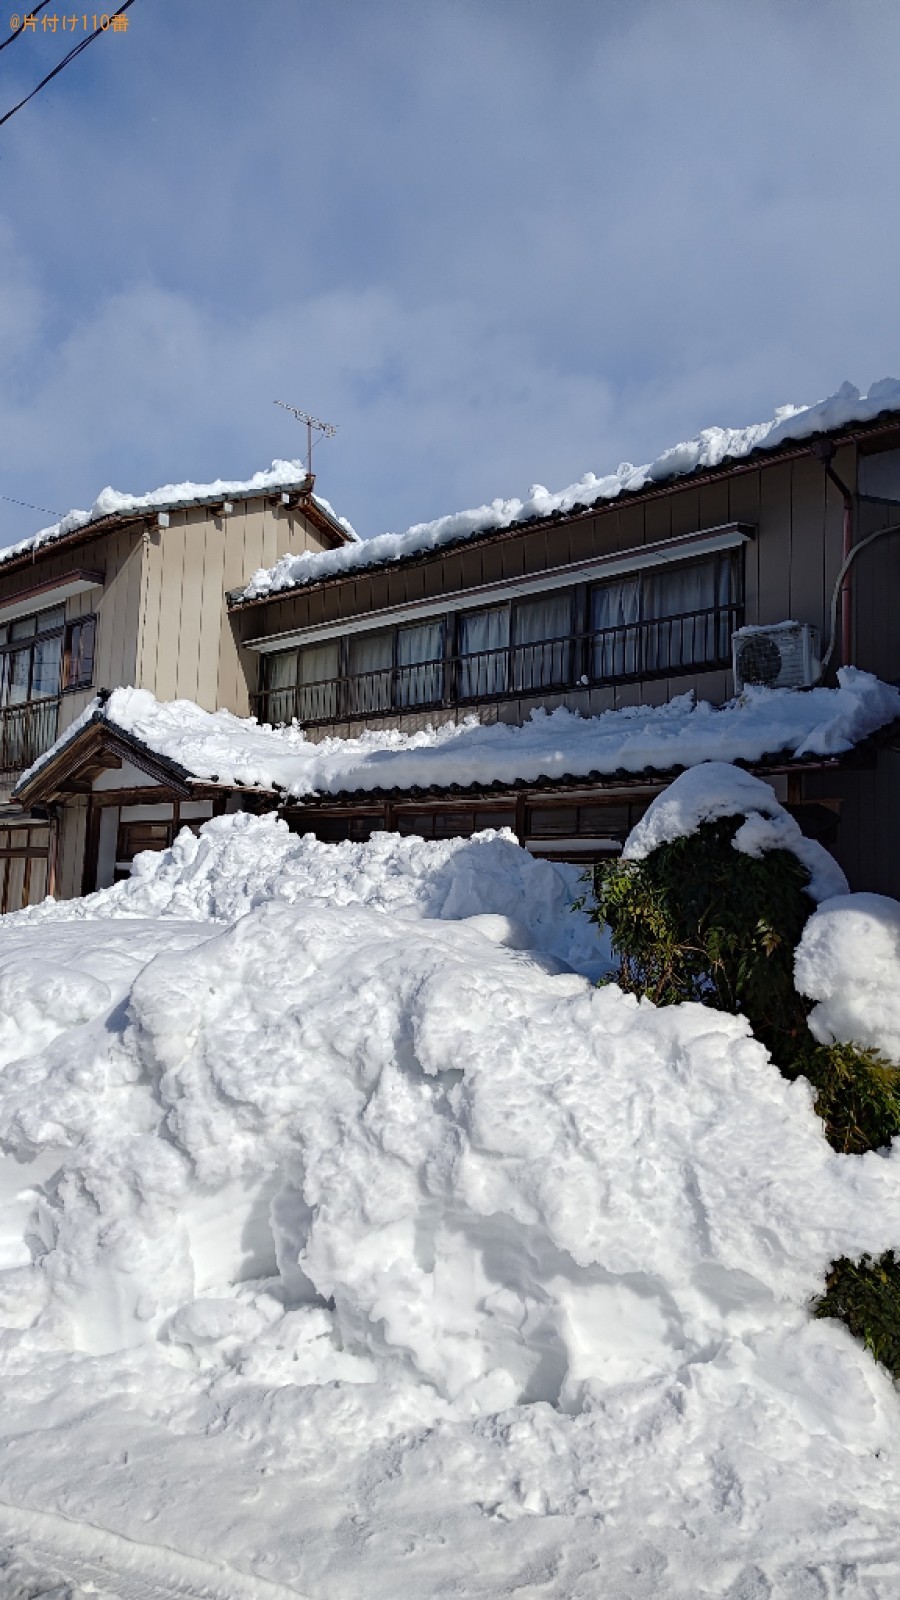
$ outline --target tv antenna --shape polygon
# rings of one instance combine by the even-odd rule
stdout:
[[[332,438],[337,432],[336,426],[318,419],[300,410],[276,399],[273,403],[287,410],[300,422],[306,425],[307,433],[307,470],[308,476],[312,476],[313,430],[317,431],[325,438]]]

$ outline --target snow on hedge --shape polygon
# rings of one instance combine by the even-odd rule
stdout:
[[[730,460],[740,460],[752,452],[873,419],[884,411],[900,409],[900,381],[887,378],[874,383],[865,397],[847,381],[830,397],[809,407],[786,405],[777,409],[772,420],[740,429],[709,427],[691,439],[669,448],[650,463],[638,467],[625,461],[612,473],[600,477],[589,471],[577,482],[554,494],[541,485],[533,486],[527,498],[496,499],[486,505],[414,525],[402,533],[387,533],[335,551],[285,553],[273,567],[257,571],[243,592],[242,599],[254,599],[306,583],[423,553],[493,530],[589,506],[704,468],[714,468]]]
[[[334,848],[291,839],[271,820],[233,817],[139,865],[136,879],[82,903],[0,920],[0,1194],[0,1441],[0,1537],[60,1592],[327,1600],[432,1600],[435,1595],[635,1600],[895,1592],[900,1565],[898,1400],[891,1382],[839,1324],[812,1322],[807,1307],[833,1257],[900,1244],[900,1174],[895,1151],[845,1159],[826,1144],[805,1082],[786,1083],[740,1019],[691,1005],[659,1010],[548,961],[555,938],[537,903],[552,871],[500,837],[437,846],[390,840]]]
[[[665,843],[692,836],[702,824],[727,817],[744,816],[731,844],[738,852],[758,858],[773,848],[791,852],[809,872],[808,894],[817,902],[848,891],[847,879],[836,861],[821,844],[804,836],[797,822],[778,801],[771,786],[745,770],[723,762],[704,762],[681,774],[653,801],[629,835],[623,850],[623,860],[641,860]]]
[[[258,471],[246,480],[218,480],[204,484],[186,481],[178,484],[168,484],[140,495],[125,493],[108,486],[102,490],[89,511],[73,509],[58,521],[23,540],[0,549],[0,564],[24,553],[29,552],[112,515],[179,507],[236,496],[243,497],[282,488],[296,488],[307,479],[306,465],[301,461],[276,459],[269,468]],[[322,497],[313,495],[319,504],[343,529],[352,542],[360,538],[347,520],[337,516],[329,502]]]
[[[585,718],[564,709],[535,711],[524,725],[481,724],[473,717],[412,733],[375,729],[352,739],[330,738],[311,742],[299,727],[273,728],[222,710],[211,714],[189,701],[160,702],[146,689],[116,688],[102,707],[95,700],[50,749],[19,779],[19,788],[97,715],[200,780],[280,789],[297,798],[359,790],[481,784],[652,770],[664,772],[706,761],[757,761],[767,754],[801,758],[839,755],[900,716],[900,690],[850,666],[839,671],[837,687],[802,691],[753,687],[722,708],[683,694],[658,707],[631,706]]]
[[[794,961],[797,990],[817,1002],[807,1020],[814,1037],[821,1043],[850,1042],[880,1050],[889,1059],[900,1065],[900,903],[888,897],[872,893],[847,893],[825,901],[807,923]]]

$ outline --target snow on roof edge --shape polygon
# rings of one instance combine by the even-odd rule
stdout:
[[[856,423],[872,421],[884,412],[900,411],[900,379],[885,378],[873,383],[865,396],[847,381],[834,394],[811,406],[786,405],[777,409],[772,420],[740,429],[712,427],[702,430],[694,439],[677,444],[643,467],[624,462],[613,473],[600,477],[589,471],[581,480],[556,493],[534,484],[527,500],[498,498],[486,505],[410,526],[404,533],[386,533],[337,550],[283,555],[271,568],[258,570],[248,584],[232,598],[237,605],[355,570],[385,564],[535,519],[583,508],[694,472],[744,458],[759,449],[772,449],[789,440],[800,440]]]
[[[722,708],[682,695],[660,707],[634,706],[585,718],[564,709],[534,714],[523,726],[478,723],[474,718],[404,734],[393,730],[366,730],[355,738],[310,741],[298,726],[275,728],[225,711],[207,712],[189,701],[159,702],[148,690],[117,688],[103,705],[95,699],[73,726],[17,782],[14,797],[90,722],[102,720],[196,781],[279,792],[296,801],[375,791],[481,786],[671,772],[711,760],[753,763],[775,759],[832,759],[900,717],[900,689],[852,667],[839,670],[837,687],[806,690],[751,689]]]
[[[89,511],[73,509],[57,522],[20,541],[0,549],[0,565],[44,546],[110,516],[150,510],[171,510],[226,498],[246,498],[275,489],[297,489],[309,479],[305,464],[297,460],[276,459],[269,468],[258,471],[246,480],[216,480],[207,484],[192,483],[168,484],[142,495],[126,494],[108,486],[102,490]],[[338,515],[329,501],[319,494],[313,492],[310,499],[354,542],[360,542],[360,537],[348,520]]]

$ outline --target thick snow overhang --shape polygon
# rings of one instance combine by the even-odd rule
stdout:
[[[719,709],[685,695],[660,707],[628,707],[586,719],[564,709],[536,716],[520,727],[467,721],[407,734],[374,729],[354,739],[308,740],[296,726],[277,729],[221,711],[212,714],[187,701],[160,703],[146,690],[118,689],[102,705],[95,702],[44,756],[21,777],[12,797],[23,805],[44,804],[69,794],[89,792],[96,772],[124,757],[182,796],[241,791],[289,808],[368,803],[405,796],[484,794],[564,787],[607,789],[666,780],[699,762],[725,760],[759,772],[828,766],[861,758],[871,739],[891,740],[900,721],[900,690],[854,669],[841,669],[838,688],[806,691],[753,691]]]
[[[110,721],[101,705],[66,734],[19,779],[11,798],[23,808],[44,807],[92,793],[94,782],[101,773],[121,767],[124,762],[144,773],[161,791],[153,798],[204,799],[246,790],[274,799],[275,792],[258,785],[244,784],[235,779],[221,785],[215,776],[198,777],[170,756],[152,748],[133,734]]]
[[[900,428],[900,383],[886,379],[865,398],[856,397],[865,416],[854,419],[851,401],[840,407],[843,393],[773,424],[733,432],[741,442],[723,450],[714,461],[690,459],[696,440],[668,451],[644,469],[630,468],[631,478],[593,479],[593,488],[579,500],[580,484],[555,496],[541,490],[544,502],[565,500],[565,506],[542,512],[537,494],[510,517],[500,504],[415,526],[403,534],[386,534],[362,541],[351,551],[282,557],[273,569],[256,574],[249,584],[226,595],[230,612],[275,602],[281,598],[357,578],[363,573],[384,568],[403,569],[426,564],[450,549],[501,542],[519,536],[523,530],[575,522],[629,505],[669,496],[677,490],[716,482],[773,464],[807,457],[816,442],[828,439],[838,448],[849,443],[870,447],[881,436],[896,434]],[[883,390],[892,403],[877,408],[876,392]]]
[[[197,508],[223,512],[228,505],[259,499],[300,511],[333,548],[359,541],[349,524],[338,518],[329,503],[313,492],[315,477],[304,472],[278,474],[274,471],[257,473],[255,478],[238,483],[224,480],[211,485],[177,485],[141,496],[122,495],[105,489],[90,512],[70,512],[59,523],[0,551],[0,575],[33,565],[45,552],[76,547],[103,534],[125,526],[146,525],[169,513]],[[110,502],[122,502],[106,510]],[[178,492],[196,488],[196,493]]]

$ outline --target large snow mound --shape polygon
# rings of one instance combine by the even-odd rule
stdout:
[[[589,471],[577,482],[556,493],[536,484],[526,498],[496,498],[489,504],[414,525],[402,533],[387,533],[331,552],[286,554],[271,568],[257,570],[241,596],[248,601],[295,586],[424,553],[493,530],[591,506],[703,468],[714,468],[728,461],[742,459],[757,449],[771,449],[790,440],[801,440],[857,422],[870,421],[883,412],[900,409],[900,381],[887,378],[874,383],[864,397],[855,386],[846,381],[835,394],[811,406],[782,405],[769,421],[740,428],[709,427],[691,439],[668,448],[652,462],[639,466],[625,461],[614,472],[599,476]]]
[[[900,689],[850,666],[839,670],[837,687],[803,690],[752,688],[722,708],[698,701],[688,692],[658,707],[632,706],[584,718],[565,709],[535,711],[523,726],[479,723],[474,717],[411,733],[372,729],[355,738],[308,739],[298,726],[276,728],[221,710],[211,714],[190,701],[159,702],[147,689],[117,688],[102,706],[95,700],[19,780],[17,792],[91,720],[99,717],[197,779],[283,791],[296,798],[345,792],[517,782],[623,772],[668,771],[706,761],[758,761],[767,755],[798,758],[834,757],[900,717]]]
[[[887,1377],[838,1324],[812,1322],[807,1308],[833,1257],[900,1244],[900,1176],[894,1151],[845,1159],[827,1146],[805,1082],[785,1083],[743,1020],[692,1005],[660,1010],[559,967],[527,896],[533,864],[505,838],[397,852],[383,838],[351,850],[291,840],[270,820],[221,821],[101,897],[0,923],[0,988],[11,1023],[0,1037],[0,1134],[6,1195],[0,1313],[0,1536],[47,1578],[108,1597],[185,1594],[329,1600],[519,1596],[557,1600],[893,1594],[900,1572],[898,1399]],[[446,898],[466,878],[453,916]]]
[[[795,981],[799,992],[816,1001],[807,1022],[819,1043],[840,1042],[875,1048],[900,1066],[900,903],[888,897],[872,893],[853,893],[826,899],[807,923],[795,957]]]
[[[367,843],[324,844],[310,835],[297,836],[274,814],[238,813],[209,821],[197,836],[184,827],[169,850],[139,854],[128,879],[78,900],[57,903],[49,900],[0,921],[0,938],[25,923],[129,917],[231,922],[272,898],[292,904],[304,898],[339,906],[362,905],[397,917],[449,920],[495,919],[497,937],[558,959],[587,975],[602,971],[606,947],[585,914],[571,908],[587,889],[579,866],[536,859],[519,847],[510,830],[486,831],[471,838],[436,842],[379,832]]]
[[[665,843],[692,836],[702,824],[724,818],[744,816],[731,844],[738,852],[758,858],[771,849],[785,850],[796,856],[809,873],[808,894],[817,902],[845,892],[848,888],[846,877],[836,861],[821,844],[804,836],[796,820],[782,807],[771,786],[745,770],[723,762],[705,762],[680,774],[653,802],[628,836],[622,854],[624,860],[641,860]]]

